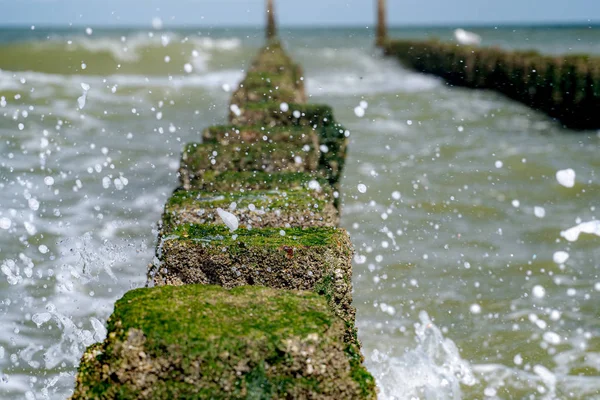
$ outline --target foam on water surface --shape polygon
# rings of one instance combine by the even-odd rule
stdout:
[[[415,325],[416,345],[415,349],[409,349],[401,355],[393,354],[385,354],[375,349],[367,361],[367,365],[376,378],[380,389],[380,400],[391,400],[410,399],[429,400],[462,399],[461,385],[473,386],[476,380],[469,364],[460,357],[459,351],[454,342],[444,337],[439,329],[432,322],[426,312],[421,312],[419,316],[420,322]]]

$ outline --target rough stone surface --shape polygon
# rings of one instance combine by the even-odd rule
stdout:
[[[224,226],[192,224],[184,224],[164,233],[156,255],[161,263],[149,271],[149,279],[156,285],[214,284],[229,288],[247,285],[258,285],[280,289],[312,290],[325,295],[337,315],[354,326],[355,310],[352,306],[352,263],[353,247],[347,232],[339,228],[287,228],[239,229],[232,233]]]
[[[253,143],[257,142],[280,143],[294,143],[301,147],[308,145],[316,149],[319,145],[317,131],[309,127],[298,127],[290,126],[266,128],[261,126],[225,126],[213,126],[206,129],[202,132],[203,143],[218,143],[226,145],[237,143]]]
[[[231,103],[240,106],[250,102],[264,102],[268,101],[287,102],[295,102],[300,103],[305,101],[305,96],[304,92],[298,89],[295,82],[294,77],[288,74],[251,71],[240,84],[239,87],[232,96]]]
[[[288,104],[287,112],[281,109],[281,104],[277,102],[262,102],[260,103],[248,103],[240,107],[239,115],[233,112],[230,113],[230,120],[233,125],[245,125],[271,127],[278,126],[326,126],[335,124],[331,107],[320,104],[302,104],[292,103]]]
[[[168,231],[181,224],[191,223],[196,224],[215,224],[222,225],[223,222],[216,209],[220,208],[234,214],[238,219],[240,227],[250,228],[279,227],[298,227],[303,228],[310,227],[337,226],[339,222],[339,215],[331,199],[318,198],[313,196],[310,189],[284,191],[255,191],[244,193],[210,193],[194,191],[176,191],[168,201],[163,215],[161,231]]]
[[[282,190],[290,191],[310,189],[309,193],[318,198],[333,198],[333,192],[332,188],[324,178],[308,173],[283,172],[271,173],[256,171],[245,171],[241,172],[229,171],[222,172],[208,171],[203,176],[198,179],[188,180],[188,185],[183,188],[186,190],[197,190],[211,193],[222,192],[239,192],[244,193],[249,191]]]
[[[282,291],[259,287],[246,287],[229,290],[212,286],[190,285],[181,287],[164,287],[131,291],[118,301],[108,324],[108,337],[104,342],[90,346],[81,359],[73,400],[144,399],[162,400],[185,399],[376,399],[374,378],[362,367],[359,351],[356,346],[343,340],[345,323],[332,314],[323,298],[310,292]]]
[[[325,105],[313,104],[290,104],[288,111],[282,111],[278,103],[272,102],[268,103],[248,103],[240,111],[239,116],[233,113],[229,116],[234,125],[243,125],[258,126],[267,130],[274,129],[280,130],[289,127],[310,127],[315,131],[320,149],[325,150],[320,152],[320,167],[325,173],[329,181],[335,188],[339,190],[339,183],[344,167],[348,143],[348,131],[340,125],[335,122],[331,108]]]
[[[319,166],[319,151],[308,145],[301,147],[294,144],[284,143],[271,144],[271,143],[258,142],[250,144],[237,144],[223,145],[210,143],[202,144],[193,143],[186,146],[183,152],[180,167],[180,178],[184,188],[191,187],[194,180],[201,179],[207,172],[246,171],[259,171],[271,173],[280,172],[299,172],[316,173]]]

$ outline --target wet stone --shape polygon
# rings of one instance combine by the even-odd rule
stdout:
[[[236,216],[239,222],[239,227],[246,228],[281,227],[298,227],[303,228],[310,227],[337,226],[339,222],[338,210],[334,207],[332,198],[326,199],[313,196],[310,189],[301,189],[288,191],[251,191],[244,193],[212,193],[193,191],[176,191],[168,201],[162,219],[162,226],[161,231],[170,231],[177,225],[189,223],[198,224],[215,224],[222,225],[223,221],[216,211],[220,208]]]
[[[312,290],[325,296],[337,315],[354,326],[355,310],[352,306],[352,265],[353,247],[347,232],[339,228],[286,228],[238,229],[232,232],[225,225],[184,224],[175,226],[172,230],[165,230],[157,251],[160,263],[149,271],[149,280],[156,285],[214,284],[229,288],[247,285],[257,285],[280,289]]]
[[[264,142],[271,143],[293,143],[299,146],[309,145],[316,149],[319,145],[317,134],[318,131],[309,127],[305,127],[287,126],[266,128],[262,126],[243,126],[221,125],[207,128],[202,133],[203,143],[218,143],[223,144]]]
[[[238,112],[231,111],[230,116],[230,120],[233,125],[249,125],[271,127],[278,126],[306,126],[317,127],[334,125],[333,112],[330,106],[319,104],[303,104],[291,103],[283,107],[280,102],[272,101],[273,102],[255,103],[250,103],[240,106]]]
[[[303,90],[297,86],[296,79],[292,73],[274,73],[258,71],[250,71],[244,80],[240,83],[239,87],[233,95],[231,101],[232,104],[242,105],[248,102],[268,101],[293,102],[301,103],[306,101],[305,94]]]
[[[191,187],[193,181],[200,179],[209,172],[221,172],[232,171],[241,172],[260,171],[269,173],[284,172],[297,172],[316,173],[319,166],[319,154],[318,150],[309,145],[299,146],[292,143],[272,143],[259,142],[250,144],[234,144],[224,145],[213,143],[200,144],[194,143],[186,145],[183,151],[180,168],[180,179],[184,188]]]
[[[179,287],[163,287],[130,291],[116,303],[114,312],[108,322],[108,336],[104,342],[89,347],[82,357],[78,372],[73,400],[90,399],[153,399],[158,400],[187,399],[376,399],[376,391],[373,377],[362,367],[359,349],[343,340],[345,324],[331,312],[323,297],[308,292],[275,290],[262,287],[244,287],[228,290],[216,286],[190,285]]]
[[[308,191],[313,197],[326,198],[332,198],[333,194],[332,188],[325,178],[316,175],[312,173],[307,173],[281,172],[271,173],[256,171],[244,171],[240,172],[230,171],[221,172],[213,171],[207,171],[203,176],[197,179],[189,180],[189,185],[183,188],[186,190],[199,190],[212,193],[219,192],[238,192],[273,190],[283,190],[290,191],[311,189]]]

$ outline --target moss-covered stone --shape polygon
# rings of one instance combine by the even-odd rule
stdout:
[[[317,134],[315,130],[310,127],[301,127],[289,126],[266,128],[262,126],[244,126],[223,125],[209,127],[202,132],[203,143],[218,143],[222,144],[263,142],[274,143],[293,143],[299,146],[309,145],[316,149],[319,145]]]
[[[249,72],[236,91],[232,96],[231,103],[241,106],[248,102],[263,102],[268,101],[289,102],[296,102],[301,103],[306,101],[305,93],[303,89],[298,87],[293,69],[289,69],[281,72],[266,72],[259,70]]]
[[[326,199],[313,196],[310,189],[284,191],[255,191],[244,193],[212,193],[192,191],[176,191],[168,201],[162,219],[162,231],[172,231],[176,225],[189,223],[198,224],[224,224],[218,214],[217,209],[221,208],[235,215],[238,219],[240,227],[250,228],[279,227],[298,227],[302,228],[311,227],[337,226],[339,222],[339,216],[331,198]]]
[[[309,145],[299,146],[292,143],[274,143],[258,142],[249,144],[235,144],[223,145],[216,143],[197,144],[193,143],[186,145],[182,155],[180,167],[180,178],[184,188],[191,187],[193,181],[200,179],[208,172],[221,172],[231,171],[240,172],[259,171],[271,173],[282,172],[299,172],[316,173],[319,166],[319,151]]]
[[[247,125],[263,127],[268,130],[274,127],[278,128],[294,126],[299,127],[311,127],[316,133],[321,151],[320,161],[321,169],[325,171],[330,183],[337,188],[344,167],[348,142],[345,128],[335,122],[332,109],[328,106],[317,104],[290,104],[288,111],[282,111],[279,103],[247,103],[238,114],[232,113],[230,117],[234,125]]]
[[[79,368],[73,400],[144,399],[162,400],[187,399],[376,399],[376,392],[373,378],[361,364],[360,356],[355,345],[342,341],[346,325],[332,314],[323,298],[309,292],[281,291],[260,287],[244,287],[228,290],[213,286],[191,285],[180,287],[164,287],[131,291],[118,301],[108,323],[108,337],[103,343],[90,346],[83,356]]]
[[[245,80],[249,86],[262,87],[259,81],[254,74],[265,74],[274,75],[279,77],[275,79],[285,79],[286,84],[292,83],[296,97],[296,101],[302,103],[306,101],[304,81],[302,68],[289,57],[278,40],[271,40],[259,53],[255,60],[253,61]],[[293,87],[287,86],[288,90]]]
[[[243,86],[240,86],[234,93],[231,100],[231,104],[239,107],[243,107],[250,102],[265,102],[274,101],[280,103],[289,103],[301,101],[301,95],[297,93],[293,90],[289,90],[281,88],[274,89],[266,86],[250,89]]]
[[[243,105],[237,113],[232,111],[230,114],[230,120],[233,125],[245,125],[271,127],[278,126],[326,126],[335,124],[331,107],[320,104],[301,104],[293,103],[289,104],[286,111],[282,110],[281,103],[275,102],[264,102],[260,103],[250,103]]]
[[[356,311],[352,306],[352,271],[351,260],[353,252],[352,244],[346,231],[338,228],[285,228],[239,229],[232,233],[223,225],[181,224],[164,233],[156,254],[162,263],[149,271],[149,280],[157,285],[214,284],[229,288],[247,285],[258,285],[281,289],[313,290],[325,295],[336,314],[353,326]]]
[[[309,191],[314,197],[332,198],[332,189],[325,178],[306,173],[269,173],[257,171],[248,171],[242,172],[228,171],[222,172],[208,171],[199,179],[190,180],[189,185],[183,189],[190,190],[199,190],[212,193],[219,192],[238,192],[269,190],[297,190],[312,189]]]

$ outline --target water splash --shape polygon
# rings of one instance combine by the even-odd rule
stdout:
[[[368,362],[369,369],[377,379],[381,400],[402,400],[406,399],[417,400],[458,400],[462,398],[461,385],[473,386],[477,383],[470,366],[467,362],[461,359],[458,349],[452,340],[444,337],[441,332],[432,322],[426,312],[422,311],[419,315],[420,321],[415,327],[417,347],[408,351],[401,357],[390,356],[375,350]]]

